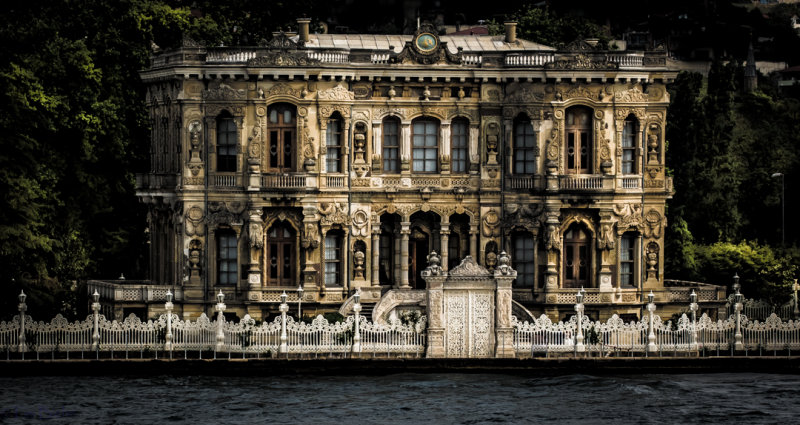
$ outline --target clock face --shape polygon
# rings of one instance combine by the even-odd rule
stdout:
[[[420,50],[424,52],[428,52],[436,48],[437,43],[435,37],[431,34],[427,33],[423,33],[418,36],[416,40],[416,45]]]

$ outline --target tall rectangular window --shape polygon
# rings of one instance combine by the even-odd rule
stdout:
[[[383,123],[383,150],[382,154],[383,168],[383,173],[399,173],[399,124],[397,120],[392,118],[387,118]]]
[[[630,118],[625,120],[622,135],[622,155],[621,170],[623,174],[636,174],[635,158],[636,156],[636,138],[637,136],[636,121]]]
[[[341,120],[337,119],[330,119],[327,126],[326,141],[326,160],[327,172],[332,173],[337,173],[342,171],[341,166],[342,130]]]
[[[275,104],[270,106],[268,127],[269,135],[269,147],[268,151],[269,159],[269,168],[273,171],[291,171],[295,170],[294,150],[296,133],[296,128],[295,109],[293,105],[285,104]]]
[[[217,259],[218,281],[218,285],[235,285],[237,282],[238,271],[237,258],[237,244],[236,235],[231,231],[222,231],[217,234]]]
[[[236,124],[232,118],[220,118],[217,123],[217,171],[224,172],[232,172],[236,171],[237,141],[236,143],[237,133]]]
[[[621,286],[635,286],[635,251],[636,239],[635,235],[629,234],[624,234],[621,239],[620,248],[620,282]]]
[[[416,172],[435,173],[438,169],[438,123],[431,120],[422,119],[416,120],[413,124],[412,149],[412,154],[413,162],[412,171]]]
[[[334,234],[332,235],[327,235],[324,244],[324,274],[325,284],[328,286],[340,286],[342,283],[341,278],[342,262],[341,241],[342,239],[340,235]]]
[[[582,107],[573,107],[567,110],[565,127],[566,137],[566,172],[572,174],[587,174],[591,172],[592,145],[591,139],[592,133],[592,110]]]
[[[468,173],[468,162],[467,158],[468,152],[468,143],[469,127],[468,122],[461,120],[455,120],[451,125],[451,172],[456,173]]]
[[[535,159],[536,137],[531,122],[527,120],[518,120],[515,124],[515,130],[513,143],[514,147],[513,152],[514,170],[514,174],[535,174]]]
[[[534,253],[534,240],[531,234],[518,234],[513,239],[513,246],[514,250],[512,258],[513,266],[517,271],[516,286],[521,286],[532,287],[534,283],[535,258]]]

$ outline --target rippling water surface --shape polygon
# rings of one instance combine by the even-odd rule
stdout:
[[[800,375],[746,374],[639,375],[609,376],[572,375],[540,378],[498,374],[452,374],[409,374],[381,376],[269,377],[160,376],[156,377],[46,377],[0,378],[0,422],[5,423],[75,423],[88,424],[188,422],[197,423],[312,423],[316,424],[429,423],[479,424],[484,423],[673,423],[798,423],[798,390]]]

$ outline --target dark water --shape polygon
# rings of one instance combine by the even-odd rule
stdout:
[[[800,375],[742,374],[646,375],[606,376],[572,375],[542,378],[495,374],[408,374],[377,377],[356,376],[318,377],[215,377],[209,376],[132,378],[128,377],[48,377],[0,378],[0,422],[5,423],[78,423],[83,424],[144,423],[290,423],[336,424],[431,423],[477,424],[488,423],[698,423],[792,424],[800,422],[798,403]]]

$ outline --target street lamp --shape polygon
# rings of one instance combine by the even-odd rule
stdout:
[[[733,277],[733,284],[732,289],[734,293],[738,292],[740,290],[740,286],[739,282],[740,278],[738,275],[738,271]]]
[[[782,219],[781,223],[782,223],[781,227],[782,239],[781,238],[782,245],[785,245],[785,177],[783,173],[777,172],[771,175],[772,178],[776,178],[780,177],[781,181],[781,213]]]

